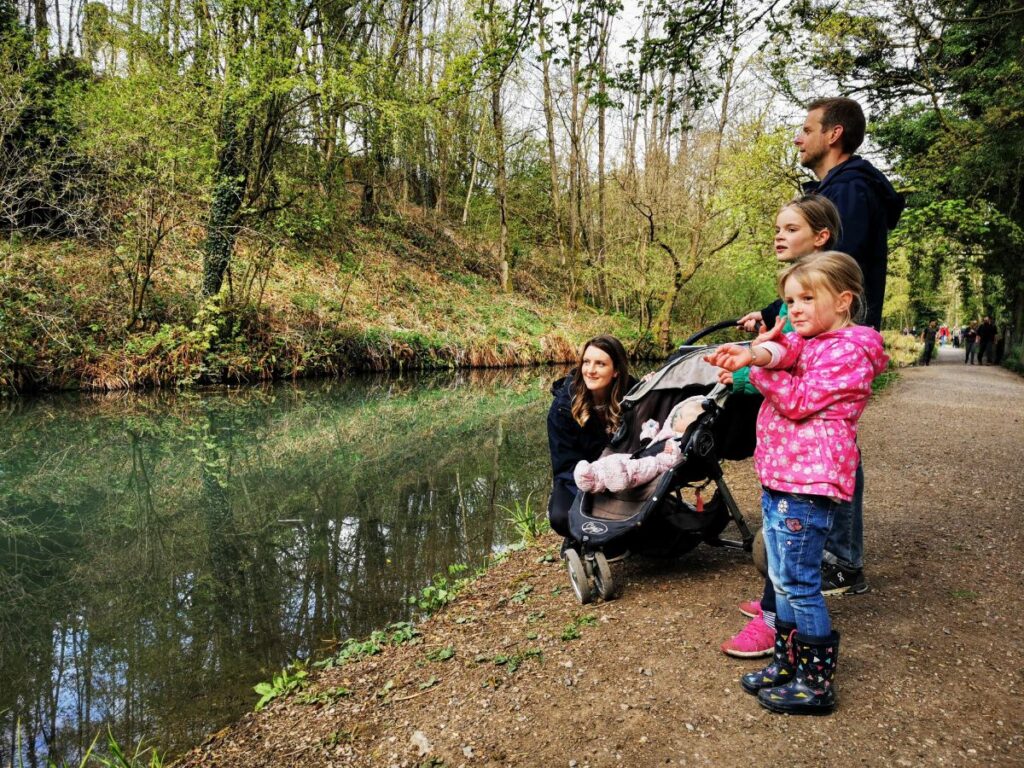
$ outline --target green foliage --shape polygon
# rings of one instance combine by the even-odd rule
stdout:
[[[162,768],[164,761],[155,750],[144,748],[140,741],[133,752],[127,753],[108,730],[107,746],[109,757],[94,756],[96,763],[103,768]],[[79,765],[84,765],[88,755]]]
[[[521,503],[517,499],[511,508],[504,506],[499,507],[506,515],[508,520],[513,526],[521,540],[529,544],[534,542],[544,531],[546,524],[545,518],[539,509],[534,509],[532,503],[532,492]]]
[[[336,654],[326,659],[314,662],[313,666],[322,669],[328,669],[369,656],[378,655],[385,647],[402,645],[408,643],[418,642],[420,635],[419,631],[411,624],[407,622],[394,622],[383,630],[377,630],[364,640],[358,640],[354,638],[347,639]]]
[[[587,626],[594,626],[596,623],[596,616],[592,614],[584,614],[576,618],[564,627],[560,636],[563,641],[569,641],[581,638],[580,628]]]
[[[883,331],[884,346],[886,354],[890,357],[890,369],[903,367],[915,364],[920,357],[923,345],[918,338],[898,331],[888,331]]]
[[[75,131],[73,111],[69,108],[77,93],[89,88],[91,72],[84,62],[69,54],[43,58],[36,55],[30,31],[22,26],[15,15],[0,8],[0,134],[0,232],[24,231],[38,235],[71,236],[94,233],[96,221],[92,170],[72,146]]]
[[[75,321],[76,307],[53,275],[32,260],[0,251],[0,340],[0,392],[31,390],[37,383],[48,379],[60,382],[63,378],[62,361],[68,361],[68,354],[77,352]]]
[[[308,672],[302,662],[294,662],[279,673],[274,675],[271,681],[258,683],[253,689],[260,697],[254,708],[256,712],[260,711],[269,703],[277,698],[285,696],[302,688],[307,684]]]
[[[541,649],[532,648],[528,648],[511,654],[499,654],[493,657],[493,664],[504,667],[508,674],[514,674],[526,660],[537,659],[543,662],[543,653]]]
[[[419,684],[418,689],[421,690],[426,690],[433,687],[439,683],[440,679],[435,675],[431,675],[427,680]]]
[[[63,760],[59,764],[48,760],[47,768],[163,768],[165,761],[153,747],[147,747],[140,741],[132,752],[127,752],[108,729],[107,736],[107,753],[103,754],[97,752],[96,746],[101,734],[96,735],[79,760],[73,765]],[[23,756],[22,737],[22,728],[20,722],[15,724],[13,750],[14,757],[9,765],[12,768],[28,768]]]
[[[509,600],[508,602],[512,604],[523,604],[526,602],[529,595],[534,590],[533,585],[525,584],[520,586]]]
[[[987,300],[974,278],[991,262],[992,254],[1016,253],[1024,244],[1024,234],[1018,225],[983,200],[944,199],[927,202],[922,199],[921,206],[908,210],[892,241],[896,291],[887,302],[889,312],[895,311],[901,285],[899,279],[906,275],[908,296],[904,325],[920,325],[930,319],[948,318],[955,323],[958,317],[954,312],[958,299],[963,308],[962,319],[977,318],[986,313],[985,306],[991,306],[991,297]],[[948,294],[951,287],[956,289],[957,297]]]
[[[624,91],[640,91],[646,103],[667,99],[660,85],[651,89],[643,89],[644,74],[660,70],[679,75],[685,84],[680,93],[672,95],[679,102],[669,107],[688,113],[712,102],[720,91],[718,83],[712,79],[694,76],[708,68],[724,66],[722,49],[728,50],[728,45],[717,45],[735,31],[738,5],[732,2],[709,4],[688,0],[679,2],[657,2],[650,5],[650,14],[662,24],[661,34],[649,35],[640,40],[630,39],[625,44],[628,51],[636,57],[635,69],[627,69],[620,73],[617,84]]]
[[[430,584],[423,588],[418,595],[408,598],[409,603],[417,608],[425,615],[430,615],[454,600],[460,591],[471,582],[473,578],[462,575],[468,571],[468,566],[464,564],[456,564],[448,567],[447,575],[435,574]]]
[[[447,661],[455,656],[455,649],[449,646],[432,650],[426,653],[426,658],[431,661],[438,662]]]
[[[1020,344],[1009,348],[1007,353],[1004,357],[1002,364],[1007,368],[1019,374],[1024,374],[1024,344]]]

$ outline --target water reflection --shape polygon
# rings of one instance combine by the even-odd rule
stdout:
[[[107,724],[122,742],[148,738],[164,749],[184,749],[254,705],[252,686],[291,659],[315,655],[337,641],[409,616],[408,598],[451,562],[477,562],[512,538],[501,508],[528,496],[543,500],[549,476],[544,429],[550,372],[435,375],[179,395],[65,396],[0,404],[0,650],[0,765],[72,761]],[[15,756],[15,724],[21,722],[22,754]]]

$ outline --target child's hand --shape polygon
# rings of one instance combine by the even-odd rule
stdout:
[[[757,328],[758,324],[762,322],[762,313],[759,311],[754,311],[742,317],[737,321],[737,325],[748,332],[754,332]]]
[[[722,385],[727,386],[731,386],[734,380],[733,373],[729,371],[723,370],[718,373],[718,380]]]
[[[783,317],[777,317],[774,327],[769,330],[766,325],[762,323],[759,330],[759,334],[751,344],[760,344],[766,341],[772,341],[777,339],[782,336],[782,331],[785,321]]]
[[[731,372],[750,365],[752,361],[752,355],[749,348],[732,344],[723,344],[711,353],[703,358],[706,362]]]

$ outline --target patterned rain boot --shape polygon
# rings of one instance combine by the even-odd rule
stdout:
[[[797,663],[797,669],[794,678],[786,684],[761,690],[758,694],[759,703],[772,712],[800,715],[826,715],[831,713],[835,706],[834,679],[839,643],[839,633],[834,631],[826,644],[808,644],[795,635],[793,645]]]
[[[795,632],[795,626],[782,623],[776,619],[775,638],[772,662],[766,667],[758,671],[745,674],[741,678],[741,684],[744,690],[753,695],[757,695],[761,689],[779,686],[791,681],[796,671],[796,664],[794,660],[792,643]]]

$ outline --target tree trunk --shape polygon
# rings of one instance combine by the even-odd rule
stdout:
[[[597,290],[602,306],[609,305],[609,291],[605,274],[606,240],[605,234],[606,214],[606,186],[605,171],[607,94],[606,76],[607,70],[607,52],[611,29],[611,13],[606,5],[602,10],[600,45],[598,56],[598,166],[597,171],[598,193],[597,228],[595,239],[596,259],[598,271]]]
[[[550,196],[556,239],[559,255],[559,264],[564,267],[566,263],[565,243],[562,228],[562,218],[557,155],[554,125],[554,111],[550,79],[550,59],[546,50],[547,34],[543,3],[539,3],[539,20],[538,44],[541,55],[542,69],[543,97],[551,189]]]
[[[241,207],[246,181],[244,158],[244,142],[240,136],[234,105],[230,101],[225,104],[220,124],[221,149],[219,153],[204,249],[202,293],[203,298],[210,298],[220,291],[224,275],[230,262],[237,233],[237,215]]]
[[[49,50],[49,26],[47,14],[46,0],[33,0],[33,4],[36,38],[40,57],[44,60],[48,60]]]
[[[484,130],[486,122],[481,114],[480,127],[478,131],[476,145],[472,159],[471,174],[468,186],[461,220],[463,225],[467,224],[470,203],[475,184],[479,162],[479,158]]]
[[[500,286],[503,291],[509,291],[509,267],[507,258],[508,242],[507,207],[507,183],[505,161],[505,142],[501,94],[504,77],[496,76],[492,84],[491,104],[492,108],[492,119],[496,143],[496,193],[499,211],[500,229],[498,249],[498,260],[500,272]]]

